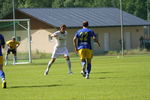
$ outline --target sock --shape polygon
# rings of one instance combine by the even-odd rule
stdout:
[[[83,71],[85,71],[86,65],[86,61],[85,60],[81,62],[82,67]]]
[[[7,54],[5,59],[7,64],[8,62],[8,55]]]
[[[48,71],[53,63],[50,61],[49,60],[47,67]]]
[[[0,76],[2,79],[3,82],[5,79],[5,75],[4,71],[0,70]]]
[[[71,67],[71,61],[70,60],[66,60],[68,65],[68,72],[72,72]]]
[[[18,57],[14,56],[14,65],[16,62],[17,58]]]
[[[87,72],[86,70],[87,74],[90,74],[91,68],[91,64],[87,64]]]

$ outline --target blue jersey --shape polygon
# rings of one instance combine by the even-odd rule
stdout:
[[[0,34],[0,56],[2,56],[2,45],[5,45],[5,41],[3,35]]]
[[[93,30],[86,28],[82,28],[84,29],[81,29],[78,31],[77,32],[75,35],[76,38],[77,36],[78,40],[78,50],[81,49],[92,49],[91,42],[91,37],[95,36],[96,38],[96,33],[95,35],[94,31],[91,31]]]

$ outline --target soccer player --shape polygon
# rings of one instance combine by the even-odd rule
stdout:
[[[2,88],[6,88],[5,74],[3,70],[3,59],[2,48],[5,48],[5,42],[4,38],[0,33],[0,78],[2,78]]]
[[[75,48],[75,52],[79,54],[81,61],[82,69],[81,74],[87,79],[89,79],[89,75],[91,70],[91,60],[93,55],[92,53],[91,38],[93,38],[93,39],[98,45],[100,48],[100,43],[98,41],[96,37],[96,34],[90,29],[87,27],[89,26],[88,21],[84,21],[83,24],[83,28],[77,31],[73,39],[74,46]]]
[[[55,38],[57,42],[54,48],[54,50],[52,54],[51,59],[48,63],[47,67],[44,73],[44,75],[48,75],[49,70],[52,65],[55,61],[58,56],[60,55],[64,55],[64,58],[66,58],[66,60],[68,67],[68,74],[72,74],[71,65],[71,63],[67,47],[66,46],[67,33],[66,29],[66,25],[64,24],[60,26],[60,30],[55,32],[50,36]]]
[[[8,56],[12,51],[12,53],[14,56],[13,62],[14,66],[17,60],[17,48],[18,48],[20,44],[17,40],[16,42],[16,39],[13,35],[12,40],[7,41],[6,43],[8,47],[7,51],[5,52],[7,52],[6,55],[5,60],[6,58],[5,65],[9,64],[8,63]]]

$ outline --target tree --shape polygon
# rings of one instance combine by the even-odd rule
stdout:
[[[0,4],[1,8],[0,11],[1,11],[0,16],[2,19],[2,17],[7,15],[8,13],[12,12],[12,2],[9,0],[1,0],[1,6]]]
[[[120,0],[15,0],[15,8],[61,8],[66,7],[64,8],[71,7],[113,7],[120,8]],[[144,19],[148,19],[147,18],[148,13],[150,17],[150,12],[148,12],[148,10],[150,11],[150,0],[122,0],[123,8],[123,10],[127,12],[135,15]],[[0,18],[7,15],[8,13],[12,12],[12,0],[0,0]],[[148,3],[148,7],[147,5]]]
[[[75,7],[74,2],[76,1],[74,0],[65,0],[64,5],[64,7]]]
[[[74,5],[76,7],[92,7],[94,0],[75,0]]]
[[[136,5],[135,4],[136,0],[124,0],[123,3],[123,10],[124,10],[129,13],[134,14],[134,13],[136,9]]]
[[[146,0],[141,0],[143,1],[139,0],[136,0],[135,5],[136,5],[136,9],[134,13],[134,15],[135,15],[141,18],[146,19],[147,19],[147,6],[144,4],[146,4]],[[145,6],[146,6],[146,7],[145,8]],[[145,12],[145,13],[144,14],[144,12]]]
[[[60,8],[64,7],[64,1],[66,0],[54,0],[54,2],[52,2],[52,8]]]

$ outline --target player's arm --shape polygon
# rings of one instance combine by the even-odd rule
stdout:
[[[5,40],[3,44],[2,45],[3,50],[5,47]]]
[[[58,37],[58,35],[56,34],[51,34],[51,37]]]
[[[94,43],[95,41],[98,45],[100,48],[100,44],[97,38],[95,37],[97,36],[93,36]]]
[[[96,39],[96,35],[93,30],[92,32],[91,30],[93,40],[95,41],[93,42],[96,42],[100,48],[100,44],[97,38]]]
[[[16,46],[17,49],[20,45],[19,41]]]
[[[3,36],[2,35],[1,46],[4,50],[5,46],[5,40]]]
[[[10,41],[7,41],[6,44],[8,47],[9,48],[11,48]]]
[[[76,35],[73,39],[74,49],[75,47],[75,52],[78,53],[77,44],[77,39]]]
[[[98,40],[94,35],[93,38],[93,39],[98,45],[100,48],[100,44]]]
[[[48,35],[50,41],[51,40],[54,38],[52,37],[58,37],[58,35],[54,33],[56,33],[57,32],[53,33],[52,33]]]
[[[58,31],[55,32],[50,35],[52,37],[58,37]]]

